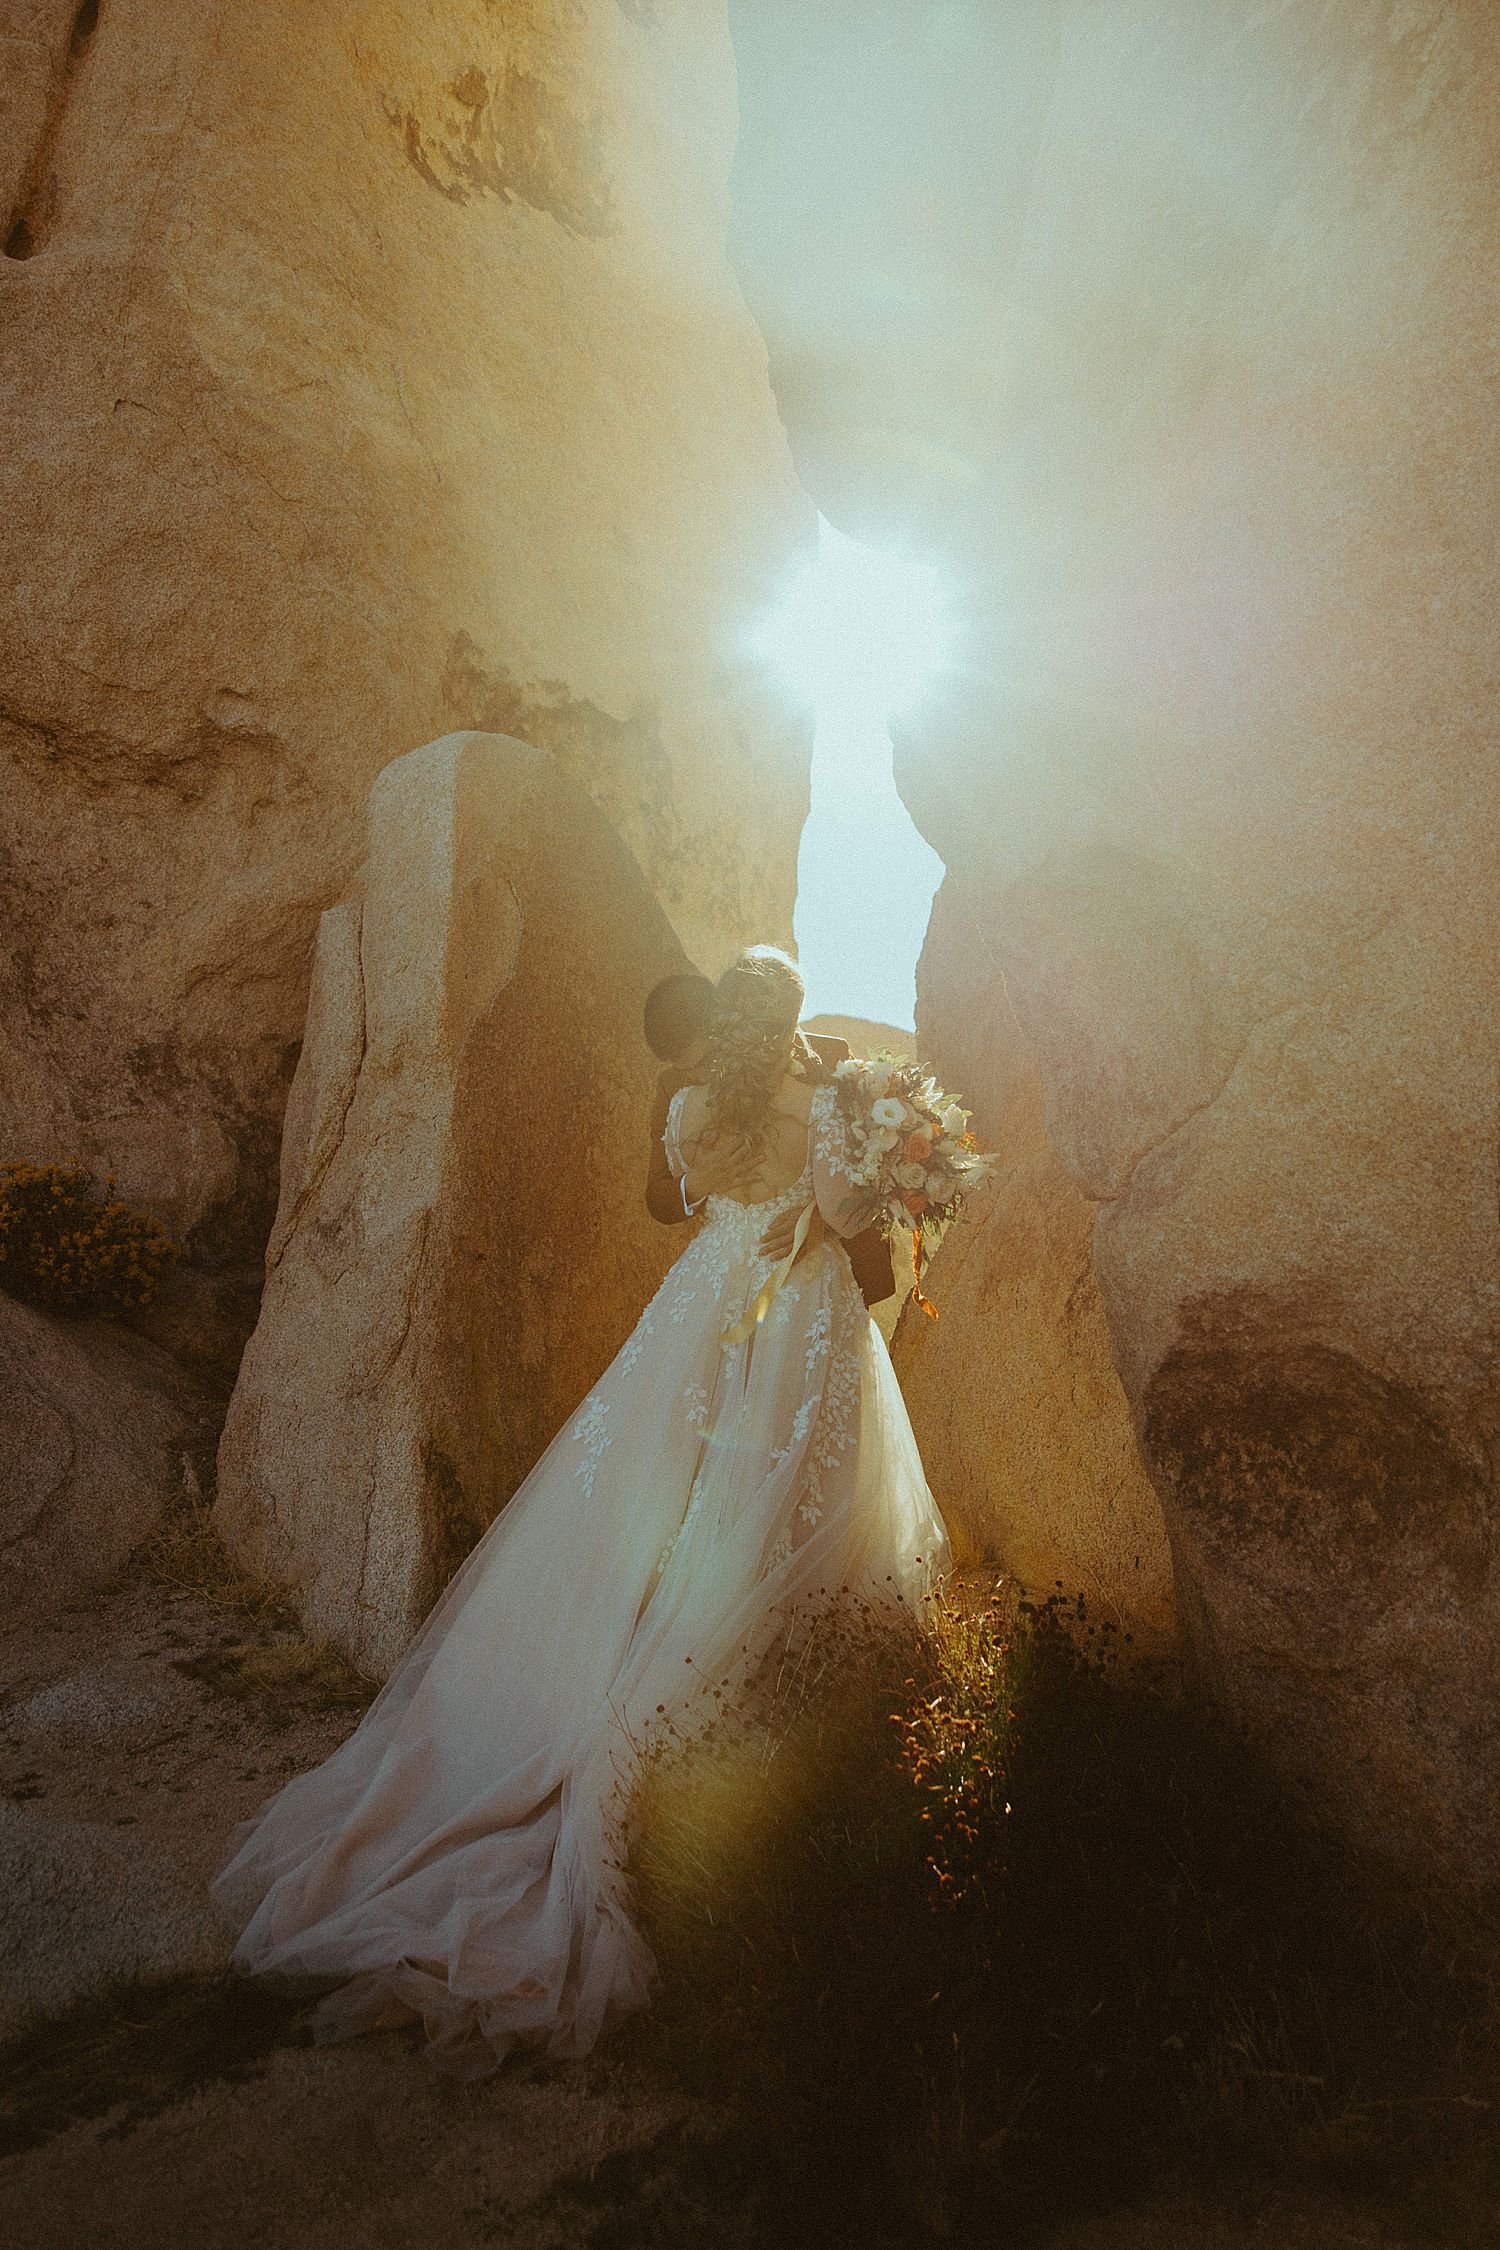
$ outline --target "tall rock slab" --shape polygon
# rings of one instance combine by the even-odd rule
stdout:
[[[1048,1137],[1040,1075],[1011,1012],[998,970],[986,988],[978,974],[984,948],[949,876],[938,894],[918,976],[916,1049],[973,1112],[973,1128],[994,1159],[994,1171],[931,1261],[926,1286],[940,1310],[936,1322],[907,1307],[893,1339],[893,1357],[929,1477],[963,1559],[997,1567],[1035,1596],[1049,1596],[1059,1584],[1131,1641],[1138,1655],[1173,1651],[1177,1635],[1172,1562],[1159,1501],[1142,1462],[1127,1400],[1116,1370],[1092,1252],[1094,1208],[1069,1175]]]
[[[589,798],[548,753],[494,735],[449,736],[386,767],[372,793],[364,874],[356,894],[322,916],[305,1041],[285,1119],[280,1192],[258,1325],[244,1357],[220,1449],[216,1523],[242,1560],[293,1589],[305,1625],[374,1675],[388,1672],[438,1591],[622,1343],[677,1246],[644,1212],[645,1132],[656,1067],[640,1039],[640,1005],[655,980],[684,966],[680,945],[637,864]]]
[[[457,725],[517,732],[549,749],[621,831],[692,952],[710,967],[747,937],[785,935],[809,751],[741,655],[742,630],[811,526],[768,391],[763,347],[723,256],[735,86],[722,5],[577,7],[568,0],[276,0],[234,11],[178,0],[32,0],[0,10],[0,387],[0,558],[9,595],[0,624],[0,1147],[13,1156],[87,1158],[158,1209],[201,1267],[258,1260],[274,1208],[276,1149],[320,912],[349,888],[370,784],[390,758]]]
[[[1327,1817],[1371,1851],[1448,1885],[1490,1885],[1500,1856],[1500,1581],[1495,1466],[1500,1410],[1496,1054],[1500,423],[1493,380],[1500,207],[1500,16],[1479,4],[1269,9],[1241,0],[1043,0],[1026,9],[744,2],[735,12],[745,126],[737,162],[737,251],[808,487],[845,531],[915,542],[943,564],[962,626],[961,661],[898,742],[898,785],[963,889],[984,956],[952,988],[979,1010],[997,967],[1041,1074],[1051,1145],[1096,1213],[1093,1249],[1114,1355],[1168,1527],[1183,1623],[1200,1677]]]

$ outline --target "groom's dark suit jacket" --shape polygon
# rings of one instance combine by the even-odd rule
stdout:
[[[663,1139],[671,1099],[682,1086],[695,1082],[690,1075],[668,1068],[659,1075],[651,1121],[651,1153],[645,1202],[652,1216],[667,1226],[686,1223],[680,1187],[667,1162]],[[872,1227],[842,1242],[867,1307],[894,1295],[896,1286],[890,1247],[878,1229]],[[828,1068],[849,1056],[848,1042],[839,1037],[808,1034],[809,1043]]]

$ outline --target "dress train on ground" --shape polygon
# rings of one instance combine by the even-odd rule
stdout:
[[[830,1089],[820,1088],[806,1172],[784,1193],[756,1205],[710,1197],[702,1230],[674,1265],[620,1352],[468,1558],[352,1737],[322,1765],[292,1781],[241,1830],[214,1896],[242,1928],[233,1959],[243,1972],[337,1983],[313,2019],[327,2040],[420,2017],[436,2061],[464,2076],[488,2071],[519,2041],[561,2056],[587,2052],[610,2016],[648,2001],[655,1968],[632,1919],[620,1861],[635,1754],[667,1717],[686,1730],[712,1717],[715,1690],[732,1695],[802,1614],[840,1591],[916,1605],[949,1564],[947,1536],[927,1486],[887,1349],[834,1242],[805,1252],[746,1341],[723,1342],[773,1269],[757,1246],[769,1222],[813,1198],[835,1222],[843,1201]]]

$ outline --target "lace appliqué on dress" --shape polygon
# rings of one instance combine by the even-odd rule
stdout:
[[[816,1523],[821,1516],[824,1477],[837,1467],[853,1436],[861,1376],[858,1328],[868,1318],[861,1303],[847,1292],[819,1311],[827,1317],[809,1348],[807,1362],[810,1380],[819,1357],[827,1358],[817,1418],[811,1432],[803,1497],[798,1511],[805,1522]]]
[[[869,1317],[851,1281],[848,1286],[834,1285],[813,1310],[808,1322],[804,1363],[807,1391],[794,1416],[788,1439],[773,1458],[773,1468],[783,1468],[804,1448],[800,1477],[780,1534],[767,1552],[764,1566],[769,1573],[790,1562],[800,1546],[819,1527],[833,1502],[828,1483],[844,1464],[856,1436],[861,1396],[863,1331]]]
[[[653,1333],[653,1316],[657,1299],[653,1299],[620,1352],[619,1365],[622,1373],[628,1374],[632,1370]]]
[[[811,1098],[809,1117],[810,1156],[835,1175],[855,1183],[860,1179],[850,1148],[848,1134],[838,1108],[837,1091],[832,1085],[816,1087]]]
[[[688,1429],[700,1439],[706,1435],[710,1395],[706,1384],[694,1383],[687,1386],[683,1393],[683,1401]]]
[[[586,1496],[591,1496],[600,1458],[609,1439],[607,1420],[610,1409],[609,1402],[592,1394],[572,1426],[571,1437],[583,1445],[584,1454],[576,1473],[576,1479],[582,1486]]]
[[[868,1317],[860,1304],[857,1318],[851,1318],[847,1303],[828,1342],[828,1362],[819,1411],[809,1447],[807,1474],[798,1514],[811,1525],[821,1518],[824,1478],[838,1467],[853,1438],[860,1397],[861,1367],[859,1324]]]

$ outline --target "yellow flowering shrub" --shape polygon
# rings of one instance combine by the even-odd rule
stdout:
[[[154,1297],[163,1271],[179,1252],[158,1221],[117,1199],[112,1178],[99,1190],[83,1167],[14,1163],[0,1167],[0,1290],[51,1312],[118,1314],[144,1306]]]

